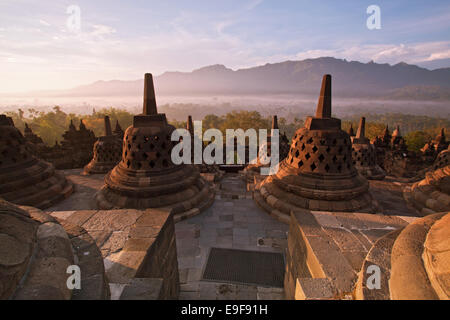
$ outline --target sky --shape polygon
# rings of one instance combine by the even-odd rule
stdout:
[[[325,56],[361,61],[393,64],[404,62],[433,69],[450,66],[450,2],[433,0],[421,1],[341,0],[296,0],[177,0],[130,0],[58,0],[0,0],[0,92],[21,92],[39,90],[65,89],[99,80],[134,80],[142,78],[145,71],[157,75],[167,71],[190,71],[213,64],[222,64],[234,70],[289,60],[300,60]],[[373,14],[366,11],[371,4],[380,8],[380,29],[368,29],[366,20]]]

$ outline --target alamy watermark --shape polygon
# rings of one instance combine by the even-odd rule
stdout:
[[[377,5],[371,5],[367,7],[366,13],[371,15],[367,18],[366,25],[369,30],[381,29],[381,10],[379,6]]]
[[[267,146],[268,138],[267,129],[258,129],[258,135],[255,129],[248,129],[245,131],[242,129],[226,129],[225,152],[224,158],[224,138],[222,132],[217,129],[208,129],[202,134],[202,121],[194,121],[194,136],[191,140],[191,133],[186,129],[176,129],[172,134],[171,141],[181,141],[172,148],[171,159],[174,164],[200,164],[204,163],[209,165],[216,164],[223,164],[225,158],[227,164],[245,164],[245,160],[247,152],[245,146],[248,138],[248,159],[250,159],[250,164],[254,164],[258,161],[265,166],[261,168],[261,175],[272,175],[278,171],[279,157],[279,129],[271,129],[270,138],[270,154]],[[211,142],[203,149],[203,142]]]
[[[75,33],[79,33],[81,30],[81,10],[79,6],[77,5],[71,5],[66,9],[66,13],[69,15],[66,21],[66,26],[69,32]]]
[[[71,265],[67,267],[66,273],[70,274],[66,282],[67,288],[70,290],[79,289],[77,290],[81,289],[81,271],[79,266],[77,265]]]
[[[375,265],[371,265],[367,267],[366,272],[366,273],[371,275],[367,277],[366,286],[369,290],[380,289],[381,289],[381,271],[379,266]]]

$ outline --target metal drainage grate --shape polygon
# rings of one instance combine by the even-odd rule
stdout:
[[[203,275],[203,280],[244,284],[260,285],[274,287],[283,287],[283,282],[285,269],[284,258],[281,253],[263,252],[217,248],[211,248],[209,256]]]

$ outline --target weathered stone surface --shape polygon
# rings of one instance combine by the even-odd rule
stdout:
[[[259,206],[276,216],[276,212],[289,216],[291,210],[306,209],[318,211],[365,212],[374,212],[375,206],[368,191],[369,185],[366,179],[358,173],[353,164],[352,157],[352,148],[349,135],[341,129],[340,119],[331,118],[331,97],[324,99],[320,96],[318,105],[316,117],[308,117],[304,128],[300,128],[294,135],[288,156],[280,163],[278,172],[268,177],[255,187],[254,198]],[[331,75],[325,75],[322,84],[322,92],[331,92]],[[319,110],[330,110],[324,113]],[[282,220],[288,223],[288,218]]]
[[[432,286],[429,279],[423,263],[422,256],[424,248],[424,244],[427,234],[434,223],[444,215],[444,213],[439,214],[434,214],[415,221],[406,227],[397,238],[392,249],[391,258],[391,277],[389,281],[390,293],[391,299],[405,299],[409,300],[422,299],[438,299],[438,296]]]
[[[384,178],[386,174],[384,170],[377,164],[377,158],[376,147],[370,143],[370,140],[365,137],[365,117],[360,118],[360,122],[356,136],[351,137],[352,143],[352,155],[353,163],[360,174],[364,176],[368,179],[380,180]]]
[[[5,234],[0,234],[0,265],[7,267],[15,266],[25,262],[28,258],[30,254],[30,247],[28,244],[20,242],[15,238]]]
[[[93,157],[91,161],[84,167],[83,174],[95,174],[106,173],[110,171],[121,159],[122,153],[122,145],[121,141],[117,136],[112,134],[111,127],[109,117],[106,115],[104,119],[105,123],[105,136],[100,137],[94,144],[93,151]],[[123,131],[122,133],[122,140],[123,138]]]
[[[145,210],[121,209],[121,210],[82,212],[83,218],[76,218],[77,212],[70,215],[71,221],[82,223],[87,232],[81,232],[64,220],[64,226],[71,231],[70,235],[73,246],[77,251],[79,261],[82,266],[83,279],[91,289],[95,287],[94,283],[102,282],[95,277],[103,272],[103,266],[101,260],[102,254],[104,258],[104,266],[109,284],[122,285],[121,290],[135,278],[163,278],[163,283],[159,299],[175,299],[178,295],[179,289],[178,268],[173,217],[172,211],[151,209]],[[93,292],[77,292],[75,299],[109,293],[104,289],[100,289]],[[111,293],[114,299],[118,299],[122,291]],[[97,249],[96,241],[100,245]],[[87,215],[90,219],[84,219]],[[56,211],[55,216],[59,216]]]
[[[24,288],[18,292],[14,298],[16,300],[67,300],[67,293],[62,291],[58,288],[52,286],[48,286],[44,284],[40,284],[38,285],[31,285]]]
[[[296,288],[295,295],[295,300],[315,300],[332,299],[336,297],[336,293],[334,288],[329,279],[321,279],[301,278],[297,278]]]
[[[393,231],[404,228],[409,222],[394,216],[386,216],[361,213],[323,212],[312,212],[304,211],[292,211],[286,259],[285,291],[288,299],[294,299],[300,297],[307,299],[380,299],[389,298],[389,288],[382,294],[370,291],[362,284],[361,279],[367,279],[367,274],[362,274],[370,264],[377,264],[383,273],[382,286],[388,288],[390,261],[390,250],[399,231]],[[321,281],[328,283],[331,287],[327,294],[320,290],[314,290],[314,284]],[[309,285],[312,290],[308,295]],[[358,292],[355,297],[355,287]],[[390,234],[382,239],[385,234]],[[301,289],[295,287],[301,285]],[[322,298],[318,294],[323,294]]]
[[[72,225],[65,220],[61,225],[56,219],[37,209],[25,207],[19,208],[0,199],[0,262],[0,298],[41,300],[54,299],[68,299],[75,298],[104,299],[109,297],[105,280],[103,263],[101,255],[94,241],[81,227]],[[67,281],[70,275],[66,272],[68,267],[75,264],[80,267],[81,275],[82,289],[70,290],[67,286]],[[103,286],[99,286],[99,281],[94,285],[90,283],[95,278],[102,280]],[[16,246],[8,240],[11,236],[22,246]],[[5,262],[10,263],[15,259],[15,264],[4,269]],[[8,245],[7,251],[3,249],[2,245]],[[31,260],[31,252],[33,252],[33,257]],[[36,216],[36,220],[31,219]]]
[[[359,300],[390,300],[390,293],[389,284],[391,264],[391,253],[394,242],[400,233],[402,229],[398,229],[389,233],[375,242],[373,246],[368,253],[364,261],[360,272],[358,276],[358,280],[355,291],[355,298]],[[367,286],[368,278],[374,274],[373,268],[379,267],[380,272],[380,288],[368,288]]]
[[[177,165],[172,162],[171,153],[175,143],[171,141],[171,135],[175,128],[167,122],[165,114],[157,113],[155,95],[153,87],[153,79],[151,74],[146,74],[144,96],[148,97],[145,101],[152,101],[152,108],[148,110],[144,102],[144,113],[134,117],[132,126],[127,129],[124,135],[122,159],[105,177],[105,184],[96,195],[96,201],[99,208],[103,209],[132,208],[136,209],[155,208],[172,208],[178,220],[197,214],[211,205],[214,198],[214,191],[209,183],[204,180],[196,168],[192,165]]]
[[[28,213],[14,205],[0,199],[0,299],[10,299],[25,274],[27,266],[31,258],[32,252],[34,250],[36,238],[36,230],[39,223],[31,219]]]
[[[93,146],[96,141],[95,135],[93,131],[86,128],[81,118],[78,131],[75,127],[72,120],[71,121],[68,130],[63,133],[63,139],[60,145],[57,141],[54,146],[50,147],[46,146],[39,150],[39,155],[45,160],[50,162],[58,169],[68,169],[81,168],[87,164],[92,158],[92,152]]]
[[[15,204],[31,206],[39,208],[45,208],[69,196],[73,191],[73,185],[62,176],[55,172],[53,165],[37,158],[21,133],[14,125],[12,119],[4,115],[0,115],[0,144],[8,147],[0,153],[0,197]]]
[[[177,250],[180,275],[180,294],[179,299],[199,299],[216,300],[233,299],[238,300],[271,299],[285,299],[283,288],[263,288],[248,284],[236,285],[202,281],[202,272],[207,262],[210,247],[218,247],[243,250],[283,253],[287,247],[287,237],[288,225],[284,224],[269,216],[256,205],[249,196],[245,183],[239,174],[227,173],[221,181],[216,200],[210,208],[200,215],[175,224]],[[219,236],[219,229],[227,229],[226,236]],[[227,216],[226,221],[221,221],[220,216]],[[233,198],[232,195],[240,195]]]
[[[72,300],[99,300],[108,299],[110,295],[109,291],[109,287],[107,286],[105,276],[101,272],[86,278],[82,278],[81,283],[81,290],[74,290]]]
[[[67,281],[68,275],[66,271],[71,262],[64,258],[54,257],[44,257],[46,258],[36,259],[32,265],[24,284],[24,288],[33,287],[53,287],[56,291],[61,293],[64,299],[67,300],[71,298],[71,292],[67,287]],[[29,299],[32,297],[27,297],[26,293],[19,289],[17,296],[18,299]],[[41,296],[40,299],[46,299],[46,296]]]
[[[109,282],[114,283],[120,283],[125,284],[129,282],[133,278],[136,276],[137,269],[139,268],[143,261],[146,255],[145,251],[121,251],[114,254],[109,255],[105,260],[105,266],[106,272]]]
[[[123,291],[120,297],[120,300],[156,300],[161,298],[161,294],[163,283],[163,278],[133,278],[130,283],[125,286]]]
[[[415,183],[410,187],[405,188],[404,195],[405,200],[415,207],[425,215],[438,212],[442,212],[450,210],[450,165],[447,165],[426,173],[425,179]]]
[[[60,224],[52,222],[49,222],[41,224],[37,230],[37,235],[38,239],[43,239],[49,237],[59,237],[64,239],[68,239],[67,233],[65,231]]]
[[[265,175],[261,176],[261,168],[270,168],[270,163],[272,139],[275,139],[271,136],[272,132],[270,134],[267,138],[267,142],[261,145],[260,145],[256,159],[248,159],[251,161],[242,172],[242,174],[246,181],[249,186],[248,186],[247,188],[253,188],[249,185],[251,185],[262,178],[265,178]],[[284,160],[287,156],[289,152],[289,141],[285,133],[278,135],[278,161],[280,162]],[[272,117],[272,130],[280,130],[279,129],[276,115]]]
[[[450,300],[450,212],[435,222],[429,231],[424,244],[424,250],[422,258],[423,259],[425,268],[429,279],[434,290],[440,299],[446,300]]]

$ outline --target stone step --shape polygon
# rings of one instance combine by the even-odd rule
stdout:
[[[47,208],[51,206],[56,203],[62,199],[67,198],[73,191],[73,184],[69,181],[61,177],[52,177],[52,183],[46,181],[41,184],[35,185],[32,190],[41,190],[36,193],[29,192],[29,196],[19,198],[21,204],[28,205],[42,209]]]
[[[3,181],[0,187],[0,193],[15,193],[20,192],[20,190],[34,184],[44,181],[53,175],[55,171],[53,166],[45,162],[38,162],[38,163],[30,167],[24,169],[17,172],[3,174],[0,178],[0,181]]]

